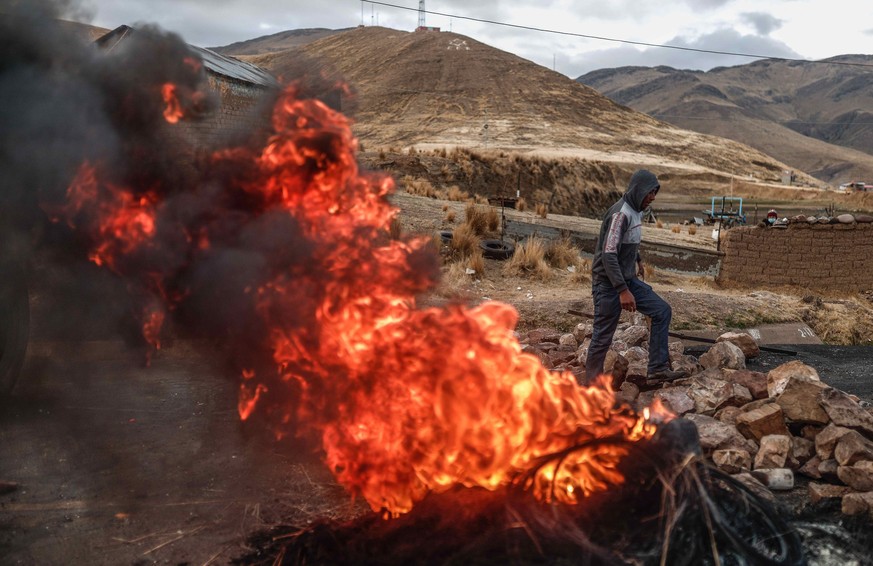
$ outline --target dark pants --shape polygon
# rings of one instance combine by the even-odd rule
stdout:
[[[592,290],[594,305],[593,335],[588,351],[586,365],[586,378],[589,383],[602,373],[605,359],[622,312],[619,294],[610,283],[593,283]],[[668,333],[672,315],[671,307],[643,281],[633,277],[628,283],[628,288],[635,298],[637,311],[651,318],[651,326],[649,346],[648,374],[671,369],[668,345]]]

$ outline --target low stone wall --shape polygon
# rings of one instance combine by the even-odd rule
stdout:
[[[762,286],[792,285],[817,290],[834,290],[859,291],[873,289],[873,223],[828,224],[793,222],[783,228],[739,227],[722,232],[722,250],[724,254],[717,279],[721,283]]]

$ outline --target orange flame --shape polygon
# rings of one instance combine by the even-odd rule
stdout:
[[[166,106],[163,113],[165,119],[168,123],[175,124],[183,117],[183,110],[177,95],[177,88],[175,84],[171,83],[165,83],[162,87],[162,96]]]
[[[348,120],[317,100],[299,100],[292,86],[279,99],[273,113],[273,133],[263,150],[231,149],[215,155],[218,161],[242,166],[238,188],[247,198],[261,207],[255,214],[289,214],[301,231],[308,264],[270,272],[264,281],[245,289],[255,297],[256,313],[265,326],[276,374],[243,370],[238,409],[245,420],[267,399],[282,402],[278,423],[301,422],[321,436],[327,463],[342,485],[364,497],[373,509],[396,514],[408,511],[430,491],[440,492],[458,484],[493,489],[518,481],[542,500],[572,503],[624,480],[617,468],[631,443],[652,437],[659,419],[672,418],[665,410],[650,418],[617,404],[607,379],[588,387],[579,387],[571,374],[546,371],[535,356],[523,353],[512,331],[518,319],[514,308],[491,301],[475,307],[416,308],[416,297],[434,285],[429,267],[437,263],[426,237],[391,240],[389,225],[398,212],[386,199],[394,187],[391,178],[358,172],[355,141]],[[82,211],[99,215],[93,259],[112,268],[120,257],[151,243],[159,203],[96,181],[93,168],[85,164],[70,189],[68,218]],[[194,230],[182,229],[191,254],[209,247],[215,235],[202,226]],[[182,301],[183,297],[167,298],[160,276],[149,285],[164,302]],[[155,345],[162,318],[149,326]],[[554,463],[543,463],[552,454],[562,454]]]

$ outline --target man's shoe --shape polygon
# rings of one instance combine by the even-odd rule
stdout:
[[[683,370],[674,370],[666,369],[651,373],[647,376],[646,383],[648,385],[656,385],[662,383],[670,382],[690,376],[688,372]]]

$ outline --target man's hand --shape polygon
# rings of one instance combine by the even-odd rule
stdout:
[[[630,312],[636,312],[636,305],[634,297],[632,293],[627,289],[626,289],[620,293],[620,298],[621,308]]]
[[[637,261],[637,276],[640,280],[644,280],[645,276],[645,267],[642,261]]]

